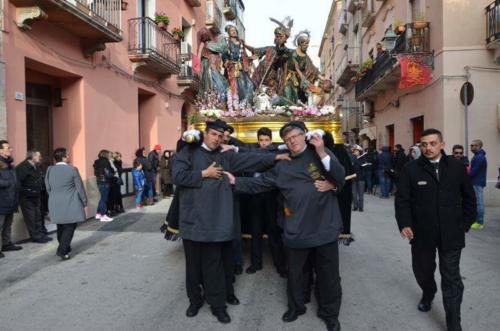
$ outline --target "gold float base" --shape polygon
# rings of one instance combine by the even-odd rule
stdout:
[[[279,134],[279,130],[289,121],[251,121],[247,122],[228,122],[235,130],[233,136],[238,139],[246,143],[257,143],[257,132],[260,128],[265,127],[269,128],[273,134],[273,142],[279,143],[283,142]],[[308,121],[305,122],[307,128],[311,131],[317,129],[321,129],[332,133],[336,145],[344,143],[341,132],[341,121],[328,120],[330,121],[316,121],[312,122]],[[205,131],[205,122],[195,123],[195,128],[201,131]]]

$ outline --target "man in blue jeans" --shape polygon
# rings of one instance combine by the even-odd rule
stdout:
[[[483,191],[486,184],[487,169],[487,165],[486,152],[482,148],[484,143],[478,139],[472,141],[471,146],[471,151],[475,154],[471,161],[471,167],[469,172],[469,176],[473,186],[476,195],[477,205],[477,221],[470,227],[475,230],[480,230],[484,228],[484,206]]]

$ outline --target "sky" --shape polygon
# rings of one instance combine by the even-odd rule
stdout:
[[[298,32],[306,29],[311,31],[311,40],[308,54],[318,68],[320,61],[317,55],[331,5],[333,0],[245,0],[244,24],[246,31],[245,41],[249,46],[258,47],[272,45],[274,29],[277,25],[269,20],[269,16],[282,21],[285,16],[291,16],[294,20],[294,24],[292,30],[292,34],[288,42],[288,47],[293,48],[293,38]]]

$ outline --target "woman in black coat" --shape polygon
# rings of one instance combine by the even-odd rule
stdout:
[[[110,164],[109,157],[110,159],[110,152],[107,150],[101,150],[98,155],[98,159],[94,162],[93,166],[97,184],[100,194],[100,199],[98,205],[96,216],[95,218],[104,222],[108,222],[114,220],[107,215],[107,203],[110,190],[111,183],[113,180],[115,172],[114,171]]]
[[[122,200],[121,187],[123,184],[122,175],[123,171],[122,160],[121,158],[122,156],[120,152],[114,152],[110,160],[110,164],[115,171],[115,175],[110,184],[110,193],[108,199],[108,211],[112,214],[119,214],[124,212],[123,204]]]

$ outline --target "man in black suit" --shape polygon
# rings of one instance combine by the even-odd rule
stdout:
[[[476,216],[476,203],[474,191],[463,163],[450,156],[445,155],[443,151],[445,145],[443,141],[441,132],[435,129],[428,129],[423,132],[421,140],[422,156],[406,165],[401,171],[395,204],[397,222],[403,238],[410,240],[412,255],[412,266],[417,281],[423,292],[422,298],[418,305],[418,309],[423,312],[431,310],[431,304],[437,290],[434,274],[436,267],[436,249],[439,255],[439,265],[442,281],[443,302],[446,314],[447,331],[456,331],[461,330],[460,308],[464,289],[459,269],[461,251],[465,246],[465,234],[470,228]]]

